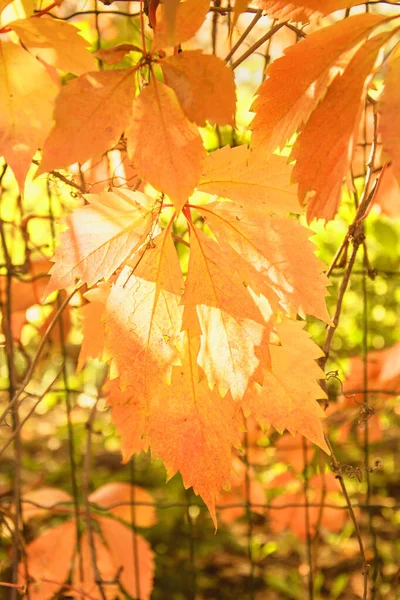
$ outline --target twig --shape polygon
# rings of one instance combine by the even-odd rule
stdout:
[[[258,10],[253,19],[245,30],[236,42],[226,57],[224,62],[228,62],[236,51],[240,46],[262,16],[263,10]]]
[[[236,69],[240,64],[252,54],[262,45],[267,41],[278,31],[287,23],[279,23],[274,26],[263,36],[256,42],[240,57],[231,65],[232,70]]]

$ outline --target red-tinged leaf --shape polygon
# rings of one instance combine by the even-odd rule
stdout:
[[[266,161],[264,153],[250,152],[245,145],[232,148],[227,146],[208,155],[205,161],[201,177],[196,187],[200,191],[226,198],[242,203],[251,203],[255,201],[263,207],[264,212],[277,212],[281,213],[300,212],[301,208],[297,198],[296,186],[291,183],[291,176],[292,168],[284,157],[273,155]]]
[[[394,172],[393,165],[388,165],[384,173],[379,173],[380,179],[379,187],[376,189],[374,205],[381,207],[380,208],[383,213],[393,219],[398,219],[400,216],[400,184]]]
[[[273,295],[279,300],[282,309],[289,315],[307,313],[330,323],[330,319],[325,305],[326,287],[330,283],[323,273],[324,265],[315,255],[313,244],[309,241],[310,231],[300,225],[293,219],[276,215],[269,215],[265,210],[263,203],[254,198],[251,204],[241,204],[230,202],[213,203],[197,207],[219,241],[230,245],[249,267],[242,275],[255,292],[264,294],[275,310]],[[255,278],[254,273],[260,276]]]
[[[146,412],[146,403],[144,399],[137,394],[134,384],[121,391],[118,379],[115,379],[107,383],[106,390],[108,394],[107,405],[111,407],[112,413],[112,420],[116,427],[116,432],[121,438],[121,449],[123,461],[126,464],[132,456],[137,453],[148,450],[149,444],[148,419],[147,416],[149,411]]]
[[[239,433],[241,426],[241,415],[240,406],[234,403],[229,393],[222,399],[215,390],[211,391],[205,380],[199,382],[200,376],[196,361],[199,343],[197,338],[191,338],[190,332],[186,332],[181,359],[183,365],[173,368],[171,387],[166,389],[151,417],[151,445],[153,454],[164,461],[169,479],[179,470],[186,488],[192,486],[195,492],[201,496],[208,508],[216,526],[215,504],[219,491],[223,488],[228,489],[230,485],[231,457],[231,446],[240,444]]]
[[[197,363],[203,368],[211,389],[216,385],[220,394],[224,395],[229,388],[234,400],[238,400],[242,398],[248,386],[250,380],[260,363],[257,353],[257,349],[262,350],[263,354],[263,364],[266,368],[270,366],[270,359],[268,345],[263,343],[268,330],[260,324],[248,319],[236,319],[226,312],[217,308],[201,305],[196,308],[201,330],[201,344]]]
[[[83,338],[77,366],[77,370],[80,371],[88,360],[93,359],[97,359],[101,360],[103,356],[105,341],[105,326],[104,322],[105,316],[105,305],[111,290],[110,284],[107,281],[90,290],[84,294],[85,298],[90,301],[79,309],[79,314],[82,319],[83,334]]]
[[[325,94],[338,70],[346,66],[351,58],[357,44],[368,36],[374,28],[384,21],[384,16],[367,13],[350,17],[313,33],[304,40],[288,48],[283,57],[273,62],[266,71],[267,78],[258,91],[259,95],[252,107],[256,114],[251,126],[253,130],[251,144],[256,149],[261,149],[266,155],[278,147],[283,147],[303,122],[307,121],[311,113]]]
[[[22,501],[23,513],[23,520],[26,522],[31,519],[48,515],[49,513],[61,513],[70,512],[73,507],[73,498],[66,492],[58,488],[48,487],[44,487],[24,493]],[[60,504],[59,506],[54,506]]]
[[[153,216],[151,212],[154,200],[139,192],[133,192],[115,188],[114,191],[96,195],[89,194],[84,197],[90,203],[74,211],[65,221],[69,228],[60,235],[61,244],[55,250],[55,264],[51,270],[51,278],[45,293],[47,295],[57,289],[64,288],[74,285],[77,278],[91,286],[101,279],[108,279],[125,260],[144,242],[152,226]]]
[[[75,556],[74,569],[72,575],[72,582],[74,590],[68,590],[68,595],[80,600],[87,595],[90,599],[103,600],[105,595],[106,600],[114,600],[120,596],[120,589],[118,583],[110,583],[117,577],[120,565],[117,564],[111,553],[104,544],[100,535],[94,531],[92,534],[92,541],[90,541],[89,533],[86,530],[82,535],[80,542],[80,556]],[[102,585],[103,596],[96,581],[93,563],[93,547],[95,552],[96,568],[102,580],[108,583]],[[81,578],[81,567],[83,576]]]
[[[142,179],[147,181],[154,187],[170,196],[179,212],[198,182],[201,172],[203,159],[205,152],[199,133],[195,125],[186,118],[172,89],[153,78],[151,82],[134,101],[132,115],[127,132],[128,142],[128,152],[135,164]]]
[[[127,267],[121,274],[113,287],[106,305],[106,347],[119,373],[122,386],[133,386],[138,396],[148,406],[152,393],[167,381],[172,365],[179,358],[175,345],[180,334],[182,319],[182,310],[179,306],[183,281],[175,248],[168,229],[153,240],[152,250],[145,252],[134,272],[137,276]]]
[[[203,127],[207,120],[214,124],[233,125],[236,102],[235,86],[233,73],[222,60],[213,55],[205,55],[199,50],[185,51],[167,58],[160,63],[162,68],[166,83],[174,90],[179,101],[182,109],[188,119]]]
[[[122,61],[127,54],[133,51],[140,51],[139,47],[126,43],[120,44],[107,48],[101,49],[97,51],[92,55],[109,65],[113,65],[118,63]]]
[[[303,330],[304,322],[285,319],[275,326],[281,343],[280,347],[270,344],[271,362],[271,371],[264,371],[263,386],[255,383],[252,389],[248,391],[243,400],[243,405],[246,411],[253,414],[263,427],[267,425],[272,425],[281,433],[286,429],[293,434],[299,433],[329,453],[324,437],[322,425],[322,420],[324,413],[317,400],[326,396],[317,382],[325,376],[315,361],[323,355],[320,348],[310,340],[309,334]]]
[[[58,87],[52,80],[42,64],[22,48],[14,43],[0,41],[0,153],[13,171],[21,191],[23,191],[25,179],[31,164],[31,160],[38,147],[41,147],[49,132],[52,124],[51,116],[58,91]]]
[[[209,7],[209,0],[186,0],[178,5],[176,9],[175,22],[175,26],[173,32],[169,26],[165,11],[165,6],[160,3],[157,13],[157,24],[151,50],[156,51],[161,48],[165,48],[179,45],[193,37],[205,20]]]
[[[70,81],[62,89],[57,99],[54,117],[56,123],[44,145],[42,162],[37,174],[68,166],[76,162],[85,162],[90,158],[104,153],[117,143],[128,122],[132,109],[132,103],[135,91],[134,75],[132,69],[88,73]]]
[[[357,133],[368,87],[376,68],[381,49],[393,32],[385,32],[366,41],[354,56],[343,75],[336,76],[327,93],[314,112],[296,140],[291,156],[297,161],[293,171],[293,179],[299,183],[299,198],[302,203],[307,203],[307,217],[310,222],[314,217],[328,219],[334,218],[340,201],[343,179],[349,166],[354,142],[354,137]]]
[[[275,497],[271,502],[272,509],[269,513],[272,530],[277,533],[289,529],[301,539],[305,539],[307,535],[307,521],[309,525],[309,533],[314,536],[319,525],[323,529],[333,532],[339,532],[343,527],[347,517],[346,511],[339,507],[331,507],[337,502],[334,494],[340,491],[339,485],[333,474],[313,475],[308,484],[308,502],[314,506],[308,506],[308,517],[306,521],[304,487],[303,483],[289,476],[282,483],[289,491]],[[272,486],[277,487],[275,480],[271,481]],[[283,505],[290,505],[286,508],[278,508]]]
[[[383,149],[391,159],[393,171],[400,186],[400,147],[399,143],[400,127],[399,98],[400,76],[400,44],[396,46],[387,63],[387,68],[384,82],[385,84],[383,94],[378,105],[378,110],[380,114],[380,132],[382,137]]]
[[[263,324],[264,322],[260,312],[230,259],[231,255],[225,251],[224,245],[216,242],[194,226],[190,226],[190,256],[185,291],[181,301],[185,305],[183,323],[184,329],[190,329],[199,333],[197,308],[201,305],[221,309],[237,319],[249,319]]]
[[[90,44],[80,36],[77,28],[64,21],[58,21],[51,17],[45,15],[40,18],[32,17],[14,21],[9,24],[12,30],[16,32],[24,46],[35,56],[47,63],[65,72],[69,72],[79,75],[95,70],[97,66],[96,60],[86,48]]]
[[[111,515],[125,520],[133,524],[138,527],[152,527],[157,521],[153,497],[144,489],[127,483],[119,482],[111,482],[104,485],[99,488],[89,496],[89,501],[109,510],[108,511]]]
[[[35,539],[25,547],[26,557],[29,576],[35,581],[28,585],[30,600],[51,600],[67,579],[71,564],[76,542],[75,538],[76,526],[74,521],[70,521],[50,529]],[[25,583],[25,569],[23,563],[19,564],[19,584]],[[42,580],[45,579],[51,579],[59,583],[50,583]]]
[[[313,18],[326,15],[339,10],[353,7],[360,4],[360,0],[289,0],[260,0],[260,4],[270,17],[282,21],[288,20],[306,22]]]
[[[133,597],[139,597],[143,600],[150,600],[151,593],[153,588],[154,569],[155,569],[153,552],[148,542],[141,536],[132,531],[132,530],[116,520],[108,518],[98,518],[103,536],[117,569],[121,569],[119,580],[123,588],[127,592]],[[139,581],[136,580],[139,575]],[[134,565],[138,565],[137,569]]]

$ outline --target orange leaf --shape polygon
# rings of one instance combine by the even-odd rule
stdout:
[[[23,510],[23,520],[27,521],[33,518],[41,517],[46,515],[50,512],[62,513],[63,512],[71,512],[73,501],[72,497],[66,492],[58,488],[48,487],[45,487],[27,492],[23,494],[22,504]],[[53,506],[59,503],[65,503],[65,502],[70,504],[63,504],[59,506]]]
[[[0,152],[13,171],[22,192],[26,176],[31,164],[31,160],[38,147],[42,146],[52,124],[51,117],[55,100],[58,93],[58,87],[52,80],[43,65],[22,48],[14,43],[0,41],[0,103],[1,107],[0,118]]]
[[[231,492],[223,491],[218,501],[219,512],[219,516],[223,522],[229,524],[233,521],[241,517],[248,518],[246,502],[250,503],[249,510],[264,516],[265,510],[266,496],[265,491],[261,483],[257,480],[253,469],[244,463],[238,457],[233,457],[232,464]],[[229,505],[241,504],[244,506],[231,506]]]
[[[400,128],[399,99],[398,95],[400,83],[400,44],[398,44],[389,58],[386,65],[387,69],[384,81],[385,85],[382,97],[378,105],[378,110],[381,116],[380,123],[380,132],[382,136],[383,149],[389,156],[392,161],[393,171],[400,185],[400,151],[399,142]]]
[[[298,434],[294,436],[288,434],[284,434],[276,440],[275,446],[276,448],[276,460],[285,462],[291,466],[295,471],[302,472],[305,466],[304,460],[303,443],[303,436]],[[307,448],[307,460],[311,461],[315,453],[315,448],[306,442]]]
[[[42,162],[37,174],[68,166],[76,162],[83,162],[108,150],[117,143],[128,122],[132,109],[132,103],[135,91],[133,69],[124,69],[109,71],[88,73],[70,81],[62,89],[57,99],[54,116],[56,123],[44,145]]]
[[[203,127],[206,121],[222,125],[226,124],[233,125],[236,102],[234,77],[232,72],[222,60],[213,55],[203,55],[199,49],[191,51],[185,51],[167,58],[160,63],[167,83],[175,92],[183,111],[188,119]]]
[[[307,217],[309,221],[315,217],[329,220],[335,216],[341,196],[342,182],[349,165],[354,143],[354,137],[357,133],[367,91],[376,67],[381,48],[391,36],[393,32],[386,32],[372,38],[363,44],[350,62],[343,75],[336,76],[325,97],[320,103],[301,132],[293,148],[292,157],[297,161],[293,171],[293,179],[299,183],[299,197],[301,202],[306,203],[308,194],[312,194],[307,206]]]
[[[93,55],[103,61],[107,64],[112,65],[116,64],[122,61],[127,54],[133,51],[138,51],[137,47],[133,45],[128,43],[120,44],[108,48],[104,48],[96,51]]]
[[[289,0],[260,0],[261,7],[265,10],[270,17],[282,21],[290,20],[295,21],[308,22],[311,18],[326,15],[339,10],[353,7],[360,4],[360,0]]]
[[[104,485],[99,488],[89,496],[89,502],[97,504],[108,510],[111,515],[121,518],[138,527],[151,527],[157,522],[153,497],[144,489],[127,483],[119,482],[111,482]],[[115,506],[113,505],[121,502],[121,506]],[[150,504],[144,507],[141,503]],[[133,522],[132,508],[134,512],[134,520]],[[128,503],[136,504],[132,507]]]
[[[165,6],[161,3],[157,11],[157,24],[154,37],[152,44],[152,50],[155,51],[161,48],[165,48],[179,45],[193,37],[205,20],[209,7],[209,0],[187,0],[181,3],[176,7],[175,20],[175,26],[173,32],[169,26]]]
[[[93,560],[92,549],[88,532],[86,530],[82,535],[80,542],[80,546],[81,550],[80,557],[76,556],[72,576],[72,583],[74,588],[84,593],[97,600],[102,600],[104,597],[101,593],[95,579],[95,575],[93,565]],[[101,577],[102,581],[108,582],[102,586],[104,594],[107,600],[115,600],[119,595],[120,590],[118,583],[109,584],[117,577],[119,567],[111,553],[104,544],[101,537],[98,533],[92,532],[93,545],[96,561],[96,567]],[[85,596],[76,591],[68,590],[68,595],[81,600]],[[81,565],[82,567],[83,581],[80,574]]]
[[[253,414],[263,427],[272,424],[281,434],[286,428],[291,434],[299,433],[329,453],[324,437],[322,425],[322,420],[324,413],[317,400],[326,397],[317,381],[324,377],[323,372],[314,361],[323,355],[320,348],[310,340],[309,334],[303,330],[304,322],[284,319],[276,328],[281,344],[280,346],[270,345],[271,359],[271,371],[264,371],[264,378],[263,385],[255,383],[253,389],[248,391],[243,400],[245,410]]]
[[[57,289],[64,288],[74,285],[77,278],[91,286],[101,279],[108,279],[123,262],[143,243],[150,230],[152,223],[151,207],[154,201],[140,192],[116,189],[111,192],[105,192],[101,194],[89,194],[84,197],[91,204],[79,208],[64,220],[69,228],[60,235],[61,244],[56,248],[55,257],[56,263],[51,270],[51,278],[45,293],[47,295]]]
[[[335,75],[339,69],[347,65],[357,44],[368,36],[370,32],[384,20],[383,15],[364,14],[350,17],[313,33],[304,40],[288,48],[283,57],[273,62],[266,72],[267,78],[258,91],[259,95],[252,107],[256,114],[251,126],[253,130],[251,143],[253,147],[267,153],[278,147],[283,147],[287,141],[296,131],[302,123],[307,121],[311,113],[325,94]]]
[[[36,582],[29,584],[29,596],[31,600],[51,600],[66,580],[68,576],[75,547],[75,540],[76,526],[74,521],[69,521],[50,529],[35,539],[25,547],[29,576]],[[25,569],[23,563],[19,564],[19,583],[25,583]],[[49,583],[41,580],[47,578],[58,582],[57,584],[53,583]]]
[[[83,338],[77,366],[77,371],[81,370],[86,362],[90,359],[98,359],[102,361],[105,341],[105,328],[104,324],[105,312],[105,305],[111,290],[109,283],[104,282],[84,294],[85,298],[90,301],[79,309],[79,314],[82,318]]]
[[[11,22],[9,26],[17,33],[23,45],[35,56],[47,63],[65,72],[70,72],[78,75],[98,69],[96,61],[87,49],[89,43],[80,36],[77,28],[66,22],[56,20],[49,16],[45,15],[40,18],[32,17]]]
[[[150,83],[135,100],[133,106],[133,112],[127,132],[128,142],[128,152],[133,160],[141,178],[147,181],[157,189],[169,195],[179,212],[192,192],[201,174],[202,162],[205,153],[198,130],[184,115],[174,92],[171,88],[153,78]]]
[[[291,183],[291,168],[284,157],[271,155],[266,162],[265,155],[258,152],[250,152],[244,145],[231,148],[227,146],[208,155],[203,168],[203,172],[197,186],[198,190],[213,194],[239,202],[253,203],[256,198],[257,204],[262,204],[265,212],[277,212],[281,213],[300,212],[301,208],[297,199],[296,187]]]
[[[123,588],[133,597],[139,597],[143,600],[150,600],[151,593],[153,588],[154,564],[154,557],[153,552],[149,544],[143,537],[138,535],[123,524],[113,519],[100,517],[98,519],[104,539],[112,557],[114,563],[118,569],[122,567],[119,579]]]
[[[246,11],[247,8],[250,3],[250,0],[235,0],[234,7],[233,17],[231,26],[231,30],[232,32],[235,26],[236,26],[239,16]]]
[[[190,330],[185,336],[181,358],[182,366],[173,368],[171,387],[166,388],[151,416],[151,445],[154,455],[162,459],[167,469],[168,478],[172,477],[178,470],[181,474],[185,487],[193,486],[194,491],[201,496],[208,508],[216,526],[215,502],[221,488],[229,489],[231,464],[231,446],[239,444],[239,431],[241,426],[240,407],[233,402],[229,393],[222,399],[216,391],[211,391],[205,380],[199,382],[200,376],[196,361],[198,350],[198,338],[191,338]]]
[[[330,319],[325,304],[326,286],[330,283],[322,272],[325,265],[314,255],[313,245],[309,240],[310,232],[291,218],[268,214],[263,202],[254,197],[252,203],[244,204],[229,202],[211,203],[198,208],[220,243],[224,242],[230,245],[248,266],[242,277],[256,292],[264,294],[274,309],[276,300],[279,300],[282,309],[290,315],[300,313],[311,314],[329,323]]]
[[[190,227],[190,257],[185,290],[182,300],[185,307],[184,311],[183,324],[184,329],[190,329],[194,331],[199,331],[197,309],[201,305],[218,308],[223,310],[237,319],[250,319],[264,324],[264,321],[259,310],[233,264],[230,261],[230,254],[226,250],[223,243],[217,243],[194,226]]]

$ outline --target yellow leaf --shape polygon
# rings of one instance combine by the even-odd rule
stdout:
[[[232,72],[222,60],[213,55],[205,55],[199,50],[185,51],[167,58],[160,62],[165,78],[166,83],[174,90],[184,113],[190,120],[195,122],[200,126],[204,126],[206,121],[222,125],[226,124],[233,125],[236,101],[234,77]]]
[[[381,49],[393,32],[385,32],[368,40],[357,52],[343,74],[336,77],[324,98],[320,103],[301,132],[293,148],[292,157],[297,161],[293,171],[293,179],[299,183],[299,198],[302,203],[307,203],[307,217],[310,222],[314,217],[319,218],[331,219],[335,216],[341,197],[342,183],[348,169],[354,144],[354,138],[357,133],[368,87],[374,74]]]
[[[70,81],[62,89],[56,103],[54,118],[56,123],[44,145],[42,162],[39,169],[38,174],[68,166],[76,162],[84,162],[90,158],[102,154],[116,144],[127,125],[132,109],[132,103],[135,91],[134,82],[134,75],[131,69],[88,73]]]
[[[288,48],[283,57],[273,62],[266,72],[267,78],[258,91],[259,95],[252,107],[256,114],[251,126],[253,130],[252,137],[252,148],[261,149],[266,155],[278,147],[283,147],[302,123],[307,121],[311,113],[325,94],[335,75],[348,64],[358,43],[367,37],[372,30],[385,20],[384,16],[367,13],[350,17],[313,33],[304,40]]]
[[[232,148],[227,146],[208,155],[203,168],[203,172],[197,186],[198,190],[213,194],[239,202],[252,203],[256,200],[258,204],[262,205],[265,212],[273,211],[281,213],[300,212],[301,208],[297,198],[297,189],[291,182],[292,167],[287,164],[287,159],[272,154],[266,162],[265,155],[257,152],[249,152],[245,145],[236,147]]]
[[[13,43],[0,41],[0,152],[13,171],[21,191],[23,190],[25,178],[30,167],[32,158],[37,149],[42,146],[52,124],[51,117],[56,96],[58,92],[58,87],[51,79],[44,66],[21,47]]]
[[[108,279],[125,260],[144,242],[151,228],[153,217],[151,212],[153,200],[140,192],[115,189],[111,192],[105,192],[101,194],[87,194],[85,197],[89,204],[78,209],[64,220],[69,228],[60,235],[61,244],[56,248],[55,257],[56,264],[51,268],[51,278],[45,293],[47,295],[57,289],[64,288],[74,285],[77,278],[91,286],[101,279]]]
[[[169,23],[166,9],[164,5],[160,3],[157,13],[157,23],[154,38],[152,44],[152,50],[156,51],[160,49],[179,45],[193,37],[204,21],[209,9],[209,0],[187,0],[178,4],[175,15],[175,26],[172,32]]]
[[[9,25],[18,35],[23,45],[35,56],[47,63],[65,72],[71,72],[77,75],[96,70],[97,66],[96,60],[87,49],[88,43],[80,36],[77,28],[65,21],[58,21],[51,17],[46,15],[39,18],[34,17],[13,21]]]
[[[176,206],[177,212],[181,210],[197,183],[201,174],[202,162],[205,152],[198,130],[184,115],[173,90],[161,82],[152,79],[150,83],[135,100],[133,106],[133,112],[127,132],[128,142],[128,152],[135,164],[142,179],[147,181],[154,187],[170,196]]]
[[[265,371],[263,385],[255,383],[252,390],[248,391],[243,400],[243,405],[246,412],[252,413],[262,426],[272,425],[281,433],[286,429],[294,435],[298,432],[329,453],[324,437],[322,422],[324,412],[317,401],[326,397],[317,381],[324,378],[324,374],[315,361],[323,355],[319,347],[310,340],[310,336],[304,329],[305,322],[284,319],[281,323],[276,325],[276,330],[282,345],[270,345],[271,359],[271,371]]]

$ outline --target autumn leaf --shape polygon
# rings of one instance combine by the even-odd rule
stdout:
[[[323,16],[336,11],[353,7],[360,4],[360,0],[291,0],[288,2],[285,0],[260,0],[261,7],[265,10],[270,17],[282,21],[290,20],[295,21],[307,22],[312,18]]]
[[[365,100],[367,90],[375,70],[382,46],[386,43],[393,33],[385,32],[368,40],[357,52],[343,74],[336,77],[324,98],[320,103],[301,132],[295,144],[291,156],[297,161],[293,171],[293,179],[299,183],[299,197],[301,202],[307,203],[307,217],[309,221],[315,218],[332,219],[335,215],[340,201],[342,185],[349,163]]]
[[[322,420],[324,412],[316,400],[324,398],[324,394],[317,381],[324,378],[324,374],[315,361],[323,355],[320,348],[310,340],[309,334],[304,331],[304,322],[285,319],[276,325],[276,331],[280,340],[280,345],[270,344],[271,362],[271,371],[264,371],[264,380],[262,385],[255,383],[243,399],[243,405],[246,413],[253,414],[263,427],[271,424],[281,433],[286,429],[293,434],[299,433],[329,453],[324,437],[322,425]]]
[[[112,289],[105,308],[106,337],[105,345],[119,373],[122,386],[134,386],[139,397],[149,404],[152,390],[167,381],[172,365],[177,359],[176,345],[181,330],[182,314],[179,302],[183,285],[183,280],[176,252],[168,228],[152,241],[153,248],[151,252],[146,251],[134,271],[127,267],[121,273]],[[126,364],[126,356],[130,356],[130,362]]]
[[[109,65],[113,65],[118,63],[122,61],[127,54],[133,51],[137,51],[141,50],[132,44],[124,43],[126,44],[120,44],[108,48],[104,48],[97,51],[92,55]]]
[[[237,23],[239,16],[246,11],[247,8],[250,3],[250,0],[235,0],[234,7],[232,22],[231,26],[231,30],[232,32]]]
[[[0,41],[0,104],[2,108],[0,115],[0,152],[13,171],[21,191],[23,191],[25,179],[31,164],[32,158],[38,148],[42,146],[50,130],[52,123],[51,117],[55,100],[58,93],[58,87],[52,80],[42,64],[22,48],[14,43]]]
[[[157,23],[154,38],[152,44],[152,51],[156,51],[160,49],[179,45],[193,37],[205,20],[209,7],[209,0],[188,0],[180,2],[176,8],[175,19],[175,26],[172,32],[169,23],[168,16],[164,4],[160,4],[157,13]]]
[[[251,204],[241,204],[230,202],[211,203],[198,208],[220,243],[224,242],[230,245],[248,266],[242,275],[255,292],[264,294],[274,309],[278,301],[287,314],[307,313],[328,322],[330,321],[325,304],[324,298],[327,294],[326,287],[330,283],[323,273],[324,265],[314,254],[313,244],[309,241],[310,233],[293,219],[267,214],[263,201],[257,202],[256,196]],[[309,265],[304,270],[304,264]]]
[[[398,99],[398,93],[400,82],[400,45],[397,45],[390,56],[386,64],[387,69],[385,79],[385,84],[383,93],[378,105],[378,111],[380,115],[380,123],[379,127],[382,138],[383,148],[390,158],[392,162],[393,171],[399,184],[400,182],[400,156],[399,143],[400,121],[398,108],[399,104]]]
[[[153,505],[154,501],[152,496],[143,488],[123,482],[108,482],[89,495],[89,501],[98,505],[109,512],[109,514],[115,517],[120,518],[137,527],[152,527],[157,521],[155,509]],[[138,505],[132,506],[133,501]],[[134,518],[134,523],[131,522]]]
[[[128,152],[137,167],[140,177],[148,182],[154,187],[170,196],[179,212],[183,207],[198,181],[201,173],[202,161],[205,153],[197,127],[188,120],[183,113],[175,93],[172,89],[160,82],[153,79],[150,83],[139,95],[134,101],[132,114],[127,132],[128,142]]]
[[[88,43],[80,36],[77,28],[70,24],[45,15],[40,18],[32,17],[14,21],[9,24],[10,28],[17,33],[23,45],[35,56],[47,63],[65,72],[69,72],[80,75],[97,69],[96,60],[87,49]]]
[[[51,278],[44,295],[48,295],[57,289],[64,288],[74,285],[77,278],[91,286],[101,279],[108,279],[115,271],[145,240],[152,226],[153,216],[151,211],[153,200],[139,192],[114,189],[114,191],[97,195],[88,194],[84,196],[89,204],[78,209],[64,221],[69,228],[60,235],[60,243],[55,252],[56,263],[51,270]]]
[[[103,282],[98,285],[84,294],[84,296],[89,302],[79,308],[79,315],[82,321],[83,338],[77,366],[77,370],[80,371],[89,359],[97,359],[102,360],[103,356],[105,341],[105,305],[111,290],[110,282]]]
[[[75,547],[76,525],[72,520],[49,529],[29,543],[25,549],[29,575],[34,581],[28,585],[29,593],[29,597],[33,600],[50,600],[61,587],[63,582],[67,579]],[[24,585],[26,578],[23,563],[19,564],[19,583]],[[58,583],[51,583],[44,580],[49,579]]]
[[[255,149],[261,149],[263,153],[268,153],[278,147],[283,147],[287,141],[308,118],[318,103],[324,96],[335,75],[348,64],[358,43],[367,37],[375,27],[384,21],[384,15],[366,14],[356,15],[314,32],[305,39],[287,49],[284,56],[271,64],[266,71],[267,78],[258,91],[258,97],[251,108],[257,113],[251,125],[253,131],[251,143]]]
[[[127,126],[132,109],[132,104],[135,92],[134,76],[132,68],[119,70],[88,73],[70,81],[62,89],[56,101],[54,117],[56,123],[44,145],[42,161],[37,174],[68,166],[76,162],[83,162],[108,150],[117,143],[121,135]]]
[[[240,413],[240,406],[234,403],[229,393],[222,398],[215,390],[211,390],[205,380],[200,381],[200,374],[196,363],[199,341],[187,331],[182,347],[181,359],[182,365],[173,368],[171,386],[165,389],[168,398],[162,397],[151,419],[151,445],[154,455],[162,459],[167,469],[168,478],[172,477],[178,470],[181,474],[185,487],[193,487],[194,492],[200,495],[207,506],[217,527],[215,505],[220,489],[230,487],[231,453],[232,445],[238,445],[241,424]]]
[[[205,160],[202,175],[196,187],[199,190],[235,201],[252,203],[256,200],[257,204],[262,204],[266,212],[277,212],[281,213],[300,212],[301,208],[297,199],[297,189],[291,182],[291,168],[284,157],[272,155],[266,160],[264,152],[250,152],[244,145],[231,148],[227,146],[209,154]]]
[[[200,51],[195,50],[191,51],[185,51],[165,59],[160,63],[163,71],[166,83],[173,89],[187,118],[200,126],[204,126],[207,119],[212,123],[233,125],[236,101],[234,77],[232,72],[222,60],[213,55],[205,55]]]
[[[229,260],[230,255],[224,251],[224,245],[216,242],[192,225],[190,231],[190,257],[185,289],[182,299],[184,305],[183,328],[198,332],[198,324],[197,307],[201,305],[221,309],[238,319],[250,319],[263,324],[263,319],[260,312],[235,268]]]

